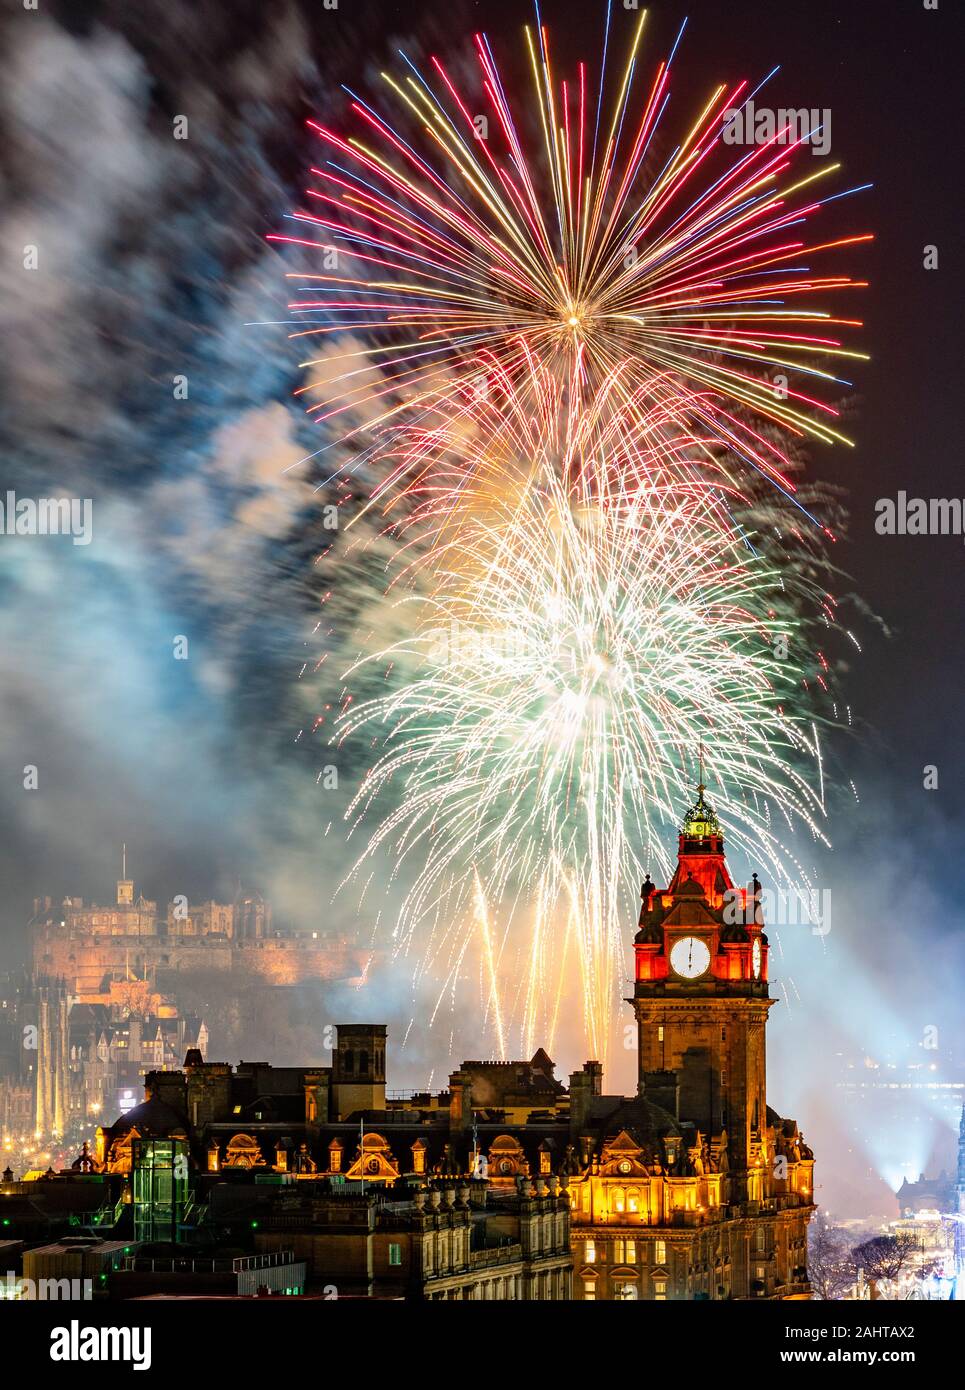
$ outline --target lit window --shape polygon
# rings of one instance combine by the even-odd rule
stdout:
[[[613,1242],[613,1262],[618,1265],[623,1264],[625,1256],[625,1241],[618,1239]]]
[[[654,1301],[666,1301],[666,1281],[662,1279],[658,1279],[654,1281]]]
[[[666,1243],[662,1240],[656,1240],[654,1248],[654,1260],[657,1265],[662,1265],[666,1264]]]
[[[628,1239],[626,1243],[625,1263],[630,1264],[636,1264],[636,1242],[632,1239]]]
[[[596,1262],[596,1249],[594,1240],[590,1239],[585,1242],[585,1258],[586,1262],[592,1264]]]
[[[402,1262],[401,1248],[401,1244],[397,1243],[389,1243],[389,1266],[401,1266]]]
[[[615,1211],[619,1213],[623,1213],[626,1207],[625,1192],[621,1186],[614,1189],[613,1203]]]

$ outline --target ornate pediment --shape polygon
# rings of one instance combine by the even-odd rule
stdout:
[[[600,1172],[602,1176],[627,1178],[648,1176],[643,1151],[638,1143],[624,1130],[604,1143],[600,1163]]]
[[[712,928],[719,925],[719,919],[702,899],[691,897],[677,900],[660,925],[665,928],[682,927],[701,927]]]
[[[233,1136],[228,1144],[224,1161],[222,1166],[246,1169],[267,1166],[266,1162],[257,1140],[250,1135],[244,1133],[240,1133]]]
[[[346,1173],[346,1178],[358,1180],[392,1182],[400,1176],[400,1167],[384,1137],[376,1133],[365,1133],[354,1159]]]
[[[517,1139],[509,1135],[501,1135],[491,1142],[488,1152],[488,1170],[490,1179],[513,1179],[518,1176],[529,1176],[529,1165],[521,1145]]]
[[[132,1142],[142,1136],[136,1127],[132,1128],[112,1142],[107,1162],[107,1171],[113,1173],[130,1173],[132,1164]]]

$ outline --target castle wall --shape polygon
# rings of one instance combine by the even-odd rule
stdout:
[[[347,943],[298,938],[281,938],[228,940],[222,937],[130,937],[78,934],[46,926],[36,929],[33,944],[33,968],[36,973],[65,979],[71,991],[81,995],[101,994],[105,976],[127,977],[128,972],[141,978],[148,974],[203,972],[235,973],[246,980],[274,985],[293,985],[313,980],[355,979],[363,972],[366,954]]]
[[[241,940],[234,944],[232,969],[252,979],[275,985],[290,985],[312,980],[340,980],[356,978],[362,974],[367,953],[345,942],[328,942],[294,938]]]

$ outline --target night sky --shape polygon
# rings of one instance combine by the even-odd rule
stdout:
[[[483,27],[499,52],[511,52],[532,12],[526,3],[379,4],[221,3],[119,2],[7,10],[0,38],[0,291],[5,367],[0,383],[1,492],[66,488],[95,502],[93,545],[0,543],[3,740],[0,744],[3,904],[0,966],[19,963],[31,898],[44,892],[105,899],[117,874],[122,839],[138,886],[149,896],[232,894],[239,878],[271,895],[279,918],[355,930],[349,903],[330,901],[344,858],[315,785],[318,753],[301,733],[327,695],[299,678],[318,597],[316,507],[307,479],[282,472],[318,441],[294,400],[298,357],[281,328],[247,326],[284,317],[284,264],[265,239],[295,201],[314,152],[303,121],[340,110],[339,83],[365,81],[403,40],[411,52],[461,49]],[[864,651],[841,677],[856,723],[837,751],[847,782],[829,830],[835,847],[818,868],[835,906],[827,938],[788,929],[773,974],[790,987],[770,1018],[770,1103],[799,1120],[818,1158],[819,1198],[843,1214],[895,1214],[887,1194],[906,1175],[950,1164],[965,1080],[961,842],[965,739],[959,699],[965,626],[965,545],[961,536],[878,536],[874,503],[897,494],[965,498],[960,439],[962,262],[960,89],[949,56],[962,48],[961,7],[946,0],[932,13],[918,0],[734,0],[685,6],[657,0],[649,55],[664,54],[685,14],[691,15],[674,87],[695,102],[717,81],[783,69],[772,85],[782,105],[831,108],[833,150],[846,185],[875,183],[848,211],[849,224],[878,238],[846,264],[871,283],[848,307],[866,322],[845,424],[857,447],[810,450],[809,474],[845,491],[851,527],[838,543],[839,590]],[[551,0],[542,14],[572,55],[596,53],[603,12],[590,0]],[[416,1027],[409,1057],[396,1053],[394,1084],[448,1074],[448,1036],[436,1041]],[[404,1026],[411,1012],[402,981],[378,979],[362,1010]],[[21,247],[40,246],[40,272],[24,275]],[[191,382],[188,402],[173,401],[170,379],[183,372]],[[187,113],[192,137],[175,145],[170,120]],[[170,659],[176,634],[189,636],[191,660]],[[39,790],[22,790],[25,764],[39,766]],[[358,1000],[325,998],[321,1010],[358,1009]],[[938,246],[939,269],[923,269],[924,246]],[[924,767],[938,766],[938,789],[924,790]]]

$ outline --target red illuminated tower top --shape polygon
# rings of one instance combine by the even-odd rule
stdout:
[[[734,887],[725,863],[723,838],[716,813],[704,800],[705,785],[701,782],[698,786],[696,800],[685,816],[678,840],[678,865],[668,889],[669,893],[679,892],[682,885],[690,876],[698,882],[709,899],[715,902]]]
[[[767,945],[760,904],[760,885],[755,875],[747,889],[735,888],[724,858],[724,841],[717,815],[705,799],[706,786],[700,781],[695,801],[685,815],[679,836],[677,867],[667,888],[659,891],[648,878],[641,891],[642,905],[635,944],[637,996],[669,993],[701,997],[721,993],[767,997]]]

